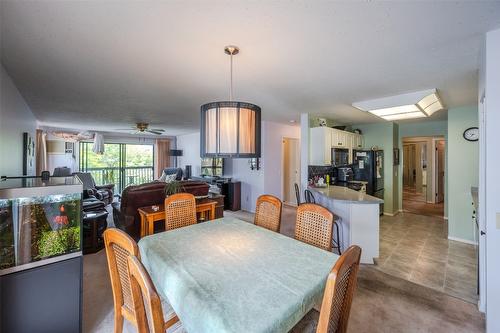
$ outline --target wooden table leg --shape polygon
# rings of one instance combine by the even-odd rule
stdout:
[[[210,211],[210,220],[214,220],[215,218],[215,204],[214,202],[211,206]]]
[[[146,232],[148,227],[147,225],[148,223],[148,221],[145,215],[144,217],[144,214],[140,213],[141,220],[140,229],[140,236],[141,238],[145,236],[146,236]]]
[[[150,217],[148,217],[148,235],[153,235],[154,233],[154,220]]]

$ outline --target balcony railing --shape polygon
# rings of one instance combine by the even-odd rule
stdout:
[[[154,178],[154,166],[140,166],[138,167],[112,167],[92,168],[88,168],[84,171],[91,173],[97,185],[102,185],[111,183],[115,184],[115,193],[120,195],[124,188],[130,185],[136,185],[151,182]]]

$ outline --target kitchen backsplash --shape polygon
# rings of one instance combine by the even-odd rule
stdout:
[[[316,176],[324,177],[327,173],[328,175],[329,173],[330,177],[333,177],[333,167],[331,166],[319,166],[309,165],[308,168],[308,179],[314,178]]]

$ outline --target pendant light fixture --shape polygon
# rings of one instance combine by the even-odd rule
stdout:
[[[201,114],[200,153],[201,157],[247,158],[259,158],[261,154],[261,109],[259,106],[245,102],[233,101],[233,56],[239,53],[239,47],[230,45],[225,47],[224,52],[230,56],[230,82],[229,101],[223,101],[207,103],[201,106]]]

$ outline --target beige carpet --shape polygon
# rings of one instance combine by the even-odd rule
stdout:
[[[362,266],[358,278],[358,286],[352,308],[348,332],[485,332],[484,316],[478,312],[474,305],[442,293],[384,273],[370,266]],[[104,333],[113,332],[113,304],[111,288],[107,271],[106,258],[104,251],[84,257],[83,328],[83,332],[95,332]],[[292,236],[294,231],[295,212],[294,208],[284,207],[281,233]],[[318,315],[316,311],[312,311],[294,328],[293,333],[308,332],[313,332]],[[253,221],[253,215],[245,212],[227,213],[247,221]],[[130,324],[125,323],[124,332],[137,332]]]

